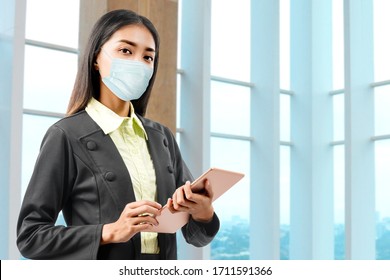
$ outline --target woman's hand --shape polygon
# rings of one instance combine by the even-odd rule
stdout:
[[[130,203],[126,205],[119,218],[116,222],[109,224],[105,224],[103,227],[101,244],[116,243],[126,242],[132,238],[136,233],[152,228],[154,226],[158,225],[156,218],[156,216],[160,215],[162,206],[159,203],[151,201],[146,201],[144,200]]]
[[[213,192],[208,180],[205,180],[204,185],[204,190],[200,193],[196,193],[192,192],[190,182],[188,181],[182,186],[177,189],[173,195],[172,198],[168,199],[168,206],[171,212],[187,212],[192,215],[192,217],[195,221],[204,222],[208,222],[212,220],[214,212],[214,209],[212,205]]]

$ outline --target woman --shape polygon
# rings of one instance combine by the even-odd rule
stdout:
[[[106,14],[95,24],[78,73],[68,109],[68,116],[50,127],[43,140],[39,156],[22,205],[17,228],[17,245],[23,256],[35,259],[177,259],[176,234],[159,234],[152,232],[163,204],[167,203],[171,212],[184,211],[190,213],[190,222],[181,229],[187,242],[197,247],[204,246],[211,242],[219,228],[219,221],[212,207],[212,193],[209,183],[205,183],[206,192],[201,194],[192,193],[189,182],[192,177],[182,158],[172,133],[165,127],[144,117],[158,66],[159,38],[156,29],[148,19],[128,10],[116,10]],[[67,226],[55,226],[56,219],[62,209]]]

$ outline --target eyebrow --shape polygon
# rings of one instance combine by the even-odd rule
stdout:
[[[125,39],[122,39],[117,42],[120,42],[125,43],[135,47],[139,46],[136,43]],[[152,47],[148,47],[144,50],[152,52],[156,52],[155,49],[151,48]]]

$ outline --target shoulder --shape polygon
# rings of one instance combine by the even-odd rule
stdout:
[[[79,124],[80,124],[87,120],[89,117],[85,110],[83,110],[75,114],[68,116],[65,117],[56,122],[53,126],[68,130],[70,129],[74,129],[78,123]]]
[[[137,116],[141,121],[144,127],[147,131],[148,132],[152,132],[159,133],[167,137],[173,137],[173,134],[169,128],[162,124],[144,117],[137,115]]]
[[[163,144],[171,150],[171,152],[178,150],[178,145],[177,143],[174,135],[169,128],[162,124],[144,117],[137,115],[138,117],[141,121],[147,134],[150,141],[154,143],[162,141]]]
[[[52,125],[49,129],[49,131],[60,131],[69,137],[79,138],[96,131],[100,129],[100,128],[92,119],[85,110],[84,110],[77,113],[63,118]]]

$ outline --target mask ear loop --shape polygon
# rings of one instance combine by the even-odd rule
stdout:
[[[112,60],[113,59],[111,55],[107,52],[104,50],[106,49],[100,48],[100,51],[104,53],[106,55]],[[93,64],[95,69],[95,70],[99,71],[99,66],[96,59],[95,60]]]

